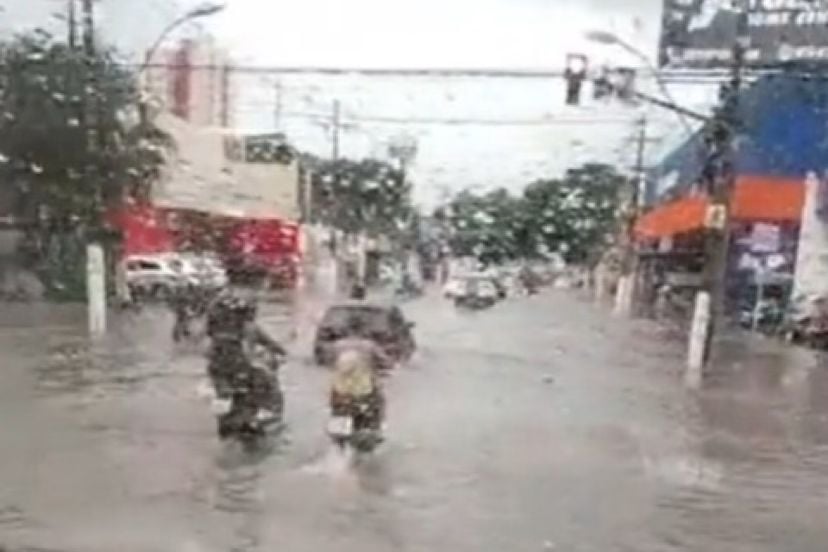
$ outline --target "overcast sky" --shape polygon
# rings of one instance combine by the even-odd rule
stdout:
[[[300,2],[249,0],[229,0],[227,10],[206,24],[228,45],[241,63],[287,65],[370,67],[561,68],[568,52],[588,54],[592,65],[641,64],[617,48],[592,44],[583,39],[584,31],[598,29],[612,31],[654,58],[660,23],[661,0],[304,0]],[[517,191],[531,179],[560,174],[568,167],[584,161],[602,160],[627,167],[632,162],[634,146],[630,140],[640,109],[598,105],[574,108],[563,106],[563,83],[549,80],[281,77],[285,112],[328,110],[337,98],[356,123],[342,134],[342,152],[350,156],[383,155],[389,141],[402,134],[416,137],[421,147],[412,171],[418,200],[431,205],[447,192],[466,187],[485,188],[504,186]],[[247,78],[239,97],[238,124],[266,131],[272,123],[273,82]],[[407,117],[464,117],[500,120],[558,118],[564,122],[539,126],[454,126],[411,124],[399,125],[359,122],[360,117],[376,115]],[[291,138],[304,147],[323,155],[330,151],[330,139],[324,127],[287,116],[281,123]],[[593,119],[608,120],[605,124],[591,124]],[[664,122],[675,129],[675,118]]]
[[[559,66],[566,51],[587,51],[603,57],[607,53],[586,43],[582,39],[584,30],[597,28],[612,30],[644,49],[653,51],[660,14],[660,0],[307,0],[297,1],[263,0],[228,0],[228,11],[215,19],[213,26],[239,52],[247,57],[272,63],[334,65],[394,66],[540,67]]]
[[[300,2],[249,0],[229,0],[227,10],[208,23],[242,63],[288,65],[371,67],[561,68],[568,52],[588,54],[592,65],[641,65],[619,48],[592,44],[583,38],[585,31],[596,29],[612,31],[654,59],[660,24],[661,0],[349,0],[304,0]],[[503,186],[516,191],[533,179],[561,174],[568,167],[587,161],[602,160],[628,169],[634,157],[634,122],[641,114],[640,109],[596,104],[574,109],[563,105],[563,83],[555,80],[346,78],[282,76],[283,108],[287,112],[326,111],[337,98],[355,123],[342,134],[342,152],[350,156],[383,155],[389,141],[402,134],[416,137],[421,147],[412,170],[418,201],[431,205],[447,192],[467,187],[482,189]],[[241,86],[237,123],[244,127],[265,130],[271,127],[275,82],[257,77]],[[405,117],[462,117],[501,120],[557,118],[559,123],[535,126],[457,126],[360,122],[360,118],[378,115]],[[330,139],[323,126],[287,116],[282,121],[282,128],[303,147],[325,156],[330,150]],[[675,117],[653,112],[652,132],[665,140],[649,147],[653,154],[681,137]],[[703,100],[682,91],[682,100],[693,104]]]
[[[350,157],[385,156],[389,141],[403,134],[419,140],[419,153],[411,168],[418,201],[432,205],[446,192],[468,187],[484,189],[503,186],[517,191],[532,179],[554,176],[579,163],[599,159],[628,169],[634,156],[633,129],[641,109],[590,103],[578,109],[564,106],[562,80],[404,78],[281,76],[283,108],[282,128],[298,147],[324,156],[331,151],[329,131],[317,122],[290,113],[329,112],[334,100],[340,100],[348,127],[342,132],[342,152]],[[660,0],[228,0],[226,10],[203,22],[238,63],[252,65],[335,66],[358,67],[561,68],[567,52],[588,54],[592,65],[637,65],[641,63],[616,47],[589,44],[582,35],[590,29],[610,30],[654,58],[660,19]],[[96,0],[99,30],[129,55],[141,55],[166,24],[204,0]],[[238,77],[234,101],[237,126],[246,129],[273,131],[276,77]],[[65,9],[65,0],[0,0],[6,11],[0,18],[0,32],[38,25],[65,32],[65,24],[50,15]],[[406,118],[464,118],[491,120],[558,120],[544,125],[464,125],[371,123],[366,120],[376,115]],[[682,135],[673,115],[651,111],[652,133],[664,140],[648,147],[653,156]],[[682,103],[697,107],[704,104],[710,95],[681,88],[674,91]],[[183,27],[170,41],[193,34],[193,27]],[[652,84],[641,78],[644,89]]]

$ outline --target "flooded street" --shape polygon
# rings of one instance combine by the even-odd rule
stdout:
[[[571,295],[550,293],[538,298],[512,300],[490,311],[463,314],[435,296],[409,303],[405,311],[416,321],[420,349],[411,365],[396,372],[389,382],[389,439],[374,458],[346,459],[333,452],[324,433],[327,373],[310,365],[306,335],[290,343],[293,355],[283,373],[288,402],[288,430],[266,450],[251,454],[218,442],[208,404],[198,391],[204,384],[204,361],[195,350],[170,344],[168,314],[154,311],[120,320],[112,338],[89,351],[78,331],[83,319],[66,307],[44,307],[42,312],[17,313],[16,321],[29,317],[29,329],[2,329],[3,368],[0,385],[0,532],[9,550],[102,551],[248,551],[283,549],[292,551],[567,550],[823,550],[828,541],[825,523],[828,427],[825,372],[810,353],[759,342],[726,349],[741,360],[728,359],[709,389],[696,393],[682,388],[678,375],[681,343],[667,339],[650,323],[624,324]],[[262,318],[275,335],[288,335],[289,307],[269,305]]]

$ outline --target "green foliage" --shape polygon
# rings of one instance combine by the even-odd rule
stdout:
[[[313,210],[315,219],[348,233],[366,232],[372,234],[399,235],[407,228],[412,212],[409,186],[401,172],[385,162],[369,159],[358,161],[340,159],[335,162],[311,159],[309,163],[312,174]]]
[[[571,262],[583,261],[593,251],[607,244],[609,235],[617,228],[619,196],[629,181],[608,165],[589,164],[568,171],[563,178],[536,181],[529,185],[518,198],[501,189],[480,196],[465,190],[457,195],[448,205],[448,219],[452,229],[452,247],[456,254],[474,256],[486,263],[498,263],[509,259],[541,257],[555,251]]]
[[[0,44],[0,183],[14,188],[14,214],[23,219],[37,221],[29,241],[29,257],[40,271],[49,289],[66,289],[70,282],[82,281],[83,255],[76,254],[89,233],[103,227],[107,208],[120,202],[125,193],[145,192],[158,177],[171,139],[150,125],[129,125],[129,118],[136,119],[138,100],[135,76],[118,64],[112,50],[102,49],[91,59],[42,32],[35,31]],[[89,147],[89,129],[96,129],[96,147]],[[66,294],[81,296],[76,284]]]

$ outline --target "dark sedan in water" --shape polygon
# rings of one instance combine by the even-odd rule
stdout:
[[[400,362],[408,360],[415,350],[416,345],[413,333],[413,323],[406,320],[401,310],[397,306],[355,301],[333,306],[328,309],[318,327],[314,341],[313,353],[316,364],[327,365],[333,361],[333,345],[337,340],[353,336],[350,328],[352,319],[358,319],[365,335],[360,336],[376,341],[393,360]]]

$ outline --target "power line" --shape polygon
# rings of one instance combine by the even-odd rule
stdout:
[[[545,126],[568,125],[611,124],[630,124],[632,117],[602,118],[592,117],[588,118],[578,117],[557,117],[533,119],[489,119],[469,117],[413,117],[370,115],[343,115],[342,124],[382,123],[394,124],[440,125],[449,126],[469,125],[478,126]],[[330,123],[331,117],[330,113],[314,112],[288,111],[282,113],[282,117],[315,119],[324,123]],[[250,111],[258,108],[254,105],[249,105]]]
[[[227,70],[243,74],[303,74],[333,76],[400,77],[451,77],[553,79],[565,79],[565,72],[561,69],[464,68],[417,68],[383,67],[376,68],[366,67],[294,66],[230,64],[195,64],[151,63],[146,68],[168,69],[173,70],[179,69],[208,71]],[[690,69],[669,69],[654,73],[644,68],[632,68],[641,78],[680,83],[715,84],[726,78],[727,72],[714,69],[702,71]],[[746,78],[754,78],[779,72],[768,70],[754,70],[746,72]],[[140,64],[122,63],[124,67],[140,67]]]
[[[560,69],[466,68],[427,68],[376,67],[287,66],[270,65],[218,64],[193,64],[151,63],[147,68],[201,70],[223,70],[227,68],[238,73],[267,74],[309,74],[339,76],[366,76],[385,77],[389,76],[406,77],[473,77],[496,78],[538,78],[561,79],[565,77],[565,71]],[[660,77],[668,79],[711,79],[724,78],[715,71],[701,75],[697,71],[687,72],[671,70],[657,73]],[[631,68],[642,76],[655,78],[656,74],[641,68]],[[124,66],[135,66],[128,63]]]

